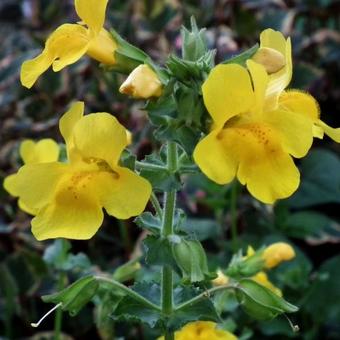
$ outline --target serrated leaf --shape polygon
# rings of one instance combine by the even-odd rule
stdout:
[[[143,244],[145,248],[145,261],[150,265],[168,265],[175,269],[176,269],[176,263],[173,257],[171,248],[171,244],[168,238],[163,238],[149,235],[144,241]]]
[[[119,303],[111,317],[115,320],[133,321],[145,323],[146,324],[153,328],[161,321],[159,312],[142,304],[128,296],[125,296]],[[158,284],[154,283],[141,282],[136,284],[130,288],[154,303],[159,305],[160,301],[160,287]]]
[[[221,320],[211,300],[208,298],[194,304],[181,309],[176,310],[173,316],[166,321],[166,326],[174,331],[180,328],[189,322],[203,320],[207,321],[220,322]],[[174,299],[176,306],[194,297],[202,292],[202,291],[197,288],[186,286],[178,286],[174,291]]]
[[[158,216],[154,216],[151,212],[144,212],[135,219],[134,221],[140,228],[148,230],[154,234],[158,236],[162,227],[162,222]]]

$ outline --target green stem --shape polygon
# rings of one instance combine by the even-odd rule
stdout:
[[[161,306],[163,315],[170,316],[173,312],[173,274],[172,269],[169,265],[164,265],[162,269],[161,296]],[[164,193],[164,206],[163,210],[162,233],[162,237],[166,238],[173,233],[173,222],[176,204],[176,190],[171,190]],[[169,142],[167,148],[167,163],[169,172],[175,172],[177,169],[178,156],[177,151],[177,145],[173,142]],[[166,331],[165,336],[165,340],[174,340],[174,333],[170,331]]]
[[[198,295],[191,299],[186,301],[179,305],[174,309],[175,312],[185,308],[193,305],[205,299],[210,297],[213,294],[219,291],[226,289],[235,289],[236,287],[235,285],[225,284],[227,285],[223,285],[215,287],[214,287]]]
[[[154,192],[152,192],[151,195],[150,199],[153,206],[156,212],[156,213],[160,219],[162,218],[163,214],[162,209],[158,200]]]
[[[113,280],[109,278],[100,276],[96,276],[96,279],[103,282],[107,283],[113,286],[117,289],[122,291],[135,300],[141,303],[145,306],[151,308],[160,312],[161,311],[160,307],[153,303],[136,292],[117,281]]]
[[[61,336],[62,322],[62,314],[63,312],[61,308],[58,308],[56,311],[55,315],[54,324],[54,340],[60,340]],[[61,272],[59,274],[59,278],[57,286],[57,290],[60,291],[63,289],[64,289],[65,273]]]
[[[238,188],[238,184],[235,180],[232,184],[231,189],[230,205],[231,223],[231,230],[232,248],[233,252],[236,252],[238,248],[238,244],[237,225],[237,200]]]

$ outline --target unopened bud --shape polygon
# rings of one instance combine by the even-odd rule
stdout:
[[[286,64],[284,55],[278,51],[272,48],[266,47],[261,47],[257,51],[252,58],[252,60],[264,66],[267,73],[270,74],[275,73],[282,69]]]
[[[295,257],[295,252],[293,248],[288,244],[283,242],[279,242],[271,245],[266,248],[263,253],[262,257],[265,262],[265,267],[270,269],[271,268],[275,267],[284,261],[288,261]]]
[[[124,94],[129,95],[135,98],[142,98],[146,99],[152,97],[159,97],[162,93],[162,84],[157,75],[148,65],[144,64],[140,65],[133,70],[125,81],[119,89],[120,93]]]
[[[225,275],[221,270],[222,269],[218,269],[217,272],[217,277],[211,281],[214,286],[220,286],[228,284],[229,280],[228,276]]]

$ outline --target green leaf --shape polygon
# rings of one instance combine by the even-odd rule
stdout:
[[[339,283],[340,281],[340,254],[324,262],[320,267],[317,273],[315,273],[315,278],[308,294],[308,298],[302,308],[307,311],[312,317],[315,320],[320,324],[327,323],[336,325],[340,324],[340,303],[339,305],[340,297]]]
[[[238,55],[222,62],[222,64],[228,64],[233,63],[238,64],[244,66],[246,66],[246,61],[252,57],[257,51],[259,47],[259,44],[255,44],[254,46],[250,48]]]
[[[242,279],[237,286],[236,295],[238,299],[240,304],[245,311],[247,313],[254,318],[260,320],[264,320],[271,319],[281,314],[286,313],[290,313],[298,311],[298,307],[295,306],[289,303],[282,298],[277,295],[267,288],[254,281],[250,279]]]
[[[176,261],[174,260],[171,248],[171,243],[168,238],[162,238],[157,236],[153,236],[149,235],[143,242],[145,250],[145,261],[150,265],[168,265],[175,269],[176,269]]]
[[[209,298],[202,300],[192,305],[189,305],[184,308],[176,310],[173,316],[166,321],[166,326],[174,331],[180,328],[189,322],[203,320],[207,321],[220,322],[221,320],[211,300]],[[200,293],[203,293],[200,289],[187,286],[180,286],[175,288],[174,293],[174,300],[176,306],[194,297]]]
[[[135,169],[136,156],[133,154],[132,154],[130,150],[125,149],[122,153],[120,160],[120,162],[121,166],[126,167],[134,171]]]
[[[159,235],[162,227],[162,222],[158,216],[154,216],[151,212],[145,212],[135,218],[134,222],[141,228],[149,231],[153,234],[155,235]]]
[[[182,55],[183,59],[191,61],[195,61],[201,58],[207,51],[207,45],[205,35],[205,29],[198,29],[196,22],[194,17],[192,15],[191,20],[191,32],[183,26],[181,31],[182,43]]]
[[[280,227],[283,232],[288,236],[301,239],[312,238],[317,242],[327,242],[330,240],[336,240],[340,238],[339,224],[327,216],[323,214],[317,212],[311,211],[301,211],[292,214],[287,217]]]
[[[146,324],[153,328],[161,321],[159,313],[155,310],[146,306],[126,295],[118,304],[118,305],[114,312],[111,316],[114,320],[124,321],[128,321],[141,322]],[[130,287],[132,289],[155,304],[159,305],[160,301],[160,287],[158,284],[150,282],[142,282],[140,283],[136,283],[134,286]]]
[[[302,160],[300,169],[302,181],[298,190],[287,202],[292,208],[305,208],[319,204],[334,203],[340,203],[340,159],[336,154],[330,151],[322,149],[317,149],[311,151],[307,157]]]
[[[61,309],[68,312],[71,316],[75,316],[93,297],[96,293],[99,286],[98,282],[94,276],[87,276],[78,280],[68,287],[61,291],[50,295],[46,295],[42,297],[44,302],[49,302],[57,304],[62,302]]]
[[[140,175],[145,178],[151,183],[154,190],[163,191],[161,192],[168,191],[171,189],[179,189],[181,186],[180,178],[178,173],[172,173],[167,169],[167,165],[161,158],[162,149],[159,153],[155,153],[146,156],[144,160],[141,163],[145,162],[159,167],[154,169],[150,168],[144,168],[140,171]]]

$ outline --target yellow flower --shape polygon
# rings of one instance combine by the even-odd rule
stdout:
[[[219,286],[228,284],[229,280],[228,276],[227,276],[223,273],[221,269],[218,269],[217,272],[217,277],[211,281],[214,286]]]
[[[129,95],[135,98],[142,98],[146,99],[152,97],[159,97],[162,93],[162,84],[157,75],[148,65],[144,64],[140,65],[133,70],[125,81],[120,87],[119,91],[124,94]]]
[[[128,143],[126,130],[112,115],[102,112],[83,116],[84,103],[77,101],[60,120],[59,126],[66,143],[68,159],[68,163],[53,162],[24,165],[18,172],[11,184],[13,194],[18,197],[27,206],[37,212],[32,221],[32,232],[38,240],[61,237],[73,239],[88,239],[92,237],[101,225],[103,220],[103,207],[109,215],[124,219],[141,214],[151,194],[151,186],[148,181],[139,176],[129,169],[119,166],[119,160],[121,153]]]
[[[278,199],[289,197],[297,189],[300,179],[300,174],[291,156],[298,158],[304,157],[312,145],[313,135],[312,130],[313,122],[302,115],[279,105],[273,110],[267,101],[272,101],[272,97],[267,95],[271,75],[267,74],[263,66],[249,59],[247,63],[248,70],[242,66],[234,64],[218,65],[213,69],[202,87],[204,102],[213,120],[213,130],[199,142],[194,151],[194,159],[203,172],[211,179],[220,184],[230,183],[236,176],[242,184],[246,185],[251,194],[264,203],[272,203]]]
[[[24,140],[20,145],[19,153],[25,165],[26,164],[32,164],[54,162],[58,160],[60,151],[58,144],[54,140],[50,139],[42,139],[41,141],[35,142],[31,140]],[[15,186],[17,174],[13,174],[6,177],[4,181],[4,187],[8,192],[14,196],[18,196],[15,193]],[[20,198],[18,204],[21,210],[33,215],[37,212],[31,209],[24,204]]]
[[[293,248],[288,244],[283,242],[277,242],[265,248],[265,249],[262,256],[265,262],[265,267],[269,269],[275,267],[284,261],[288,261],[295,257],[295,252]]]
[[[275,286],[270,282],[266,273],[262,271],[259,272],[251,278],[253,280],[272,291],[277,295],[281,297],[282,295],[282,293],[280,289]]]
[[[45,43],[45,47],[41,54],[31,60],[24,62],[21,69],[21,82],[26,88],[31,88],[41,74],[43,73],[52,65],[53,71],[59,71],[68,65],[77,62],[85,53],[102,63],[110,65],[115,64],[114,52],[117,47],[116,43],[108,32],[103,28],[105,17],[105,13],[108,0],[75,0],[75,9],[82,21],[80,24],[64,24],[58,27],[50,36]]]
[[[260,47],[256,54],[251,59],[263,65],[269,75],[269,80],[266,91],[266,110],[275,109],[278,105],[290,111],[302,114],[313,121],[313,136],[319,138],[323,138],[324,133],[337,142],[340,143],[340,128],[335,129],[324,123],[320,118],[320,113],[319,106],[315,99],[307,93],[301,91],[295,90],[284,92],[284,90],[288,85],[292,77],[292,66],[291,45],[290,38],[285,39],[282,33],[269,29],[265,29],[260,36]]]
[[[175,340],[237,340],[237,337],[233,334],[227,331],[216,328],[216,323],[208,321],[197,321],[195,322],[191,322],[186,325],[180,330],[175,333]],[[162,337],[157,340],[164,340],[164,337]]]

